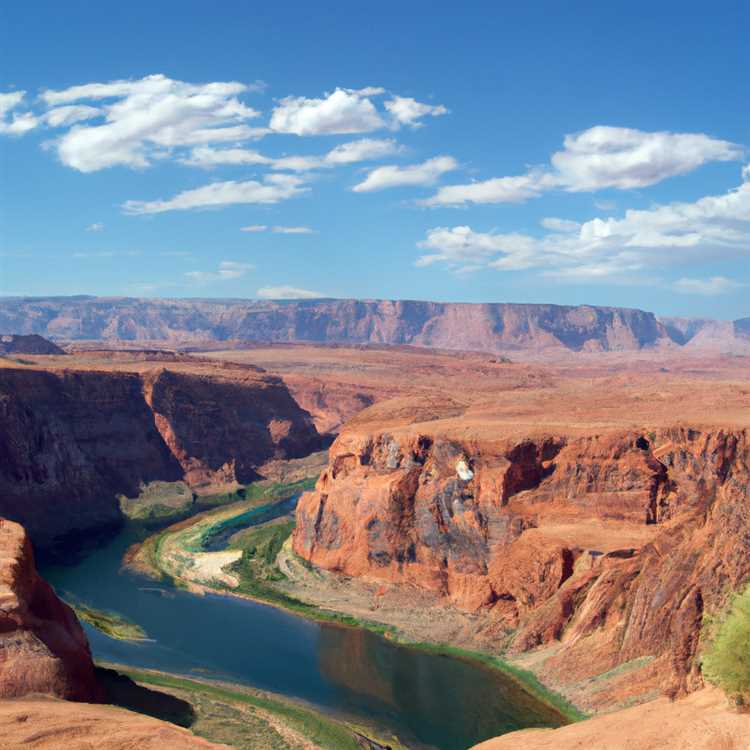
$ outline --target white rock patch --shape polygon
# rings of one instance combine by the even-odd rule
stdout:
[[[460,459],[456,464],[456,471],[460,479],[464,481],[469,481],[474,478],[474,473],[469,467],[467,463],[464,459]]]

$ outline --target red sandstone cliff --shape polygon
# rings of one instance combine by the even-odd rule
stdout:
[[[94,677],[94,669],[87,640],[73,611],[57,598],[51,587],[37,575],[30,543],[22,526],[0,518],[0,698],[18,697],[32,693],[44,693],[67,699],[87,701],[96,700],[101,693]]]
[[[497,643],[519,653],[543,645],[552,647],[537,670],[552,683],[565,688],[644,656],[642,671],[632,680],[641,682],[642,692],[666,686],[673,693],[686,693],[702,684],[696,658],[703,612],[719,609],[728,593],[750,578],[750,446],[745,430],[697,430],[680,427],[657,429],[649,434],[633,430],[609,429],[586,435],[580,430],[490,436],[455,427],[446,431],[438,421],[383,429],[356,421],[332,446],[329,465],[312,493],[305,494],[298,505],[294,545],[296,552],[318,566],[344,574],[426,588],[464,609],[484,614],[496,623]],[[604,705],[609,697],[602,693],[596,700]]]
[[[401,300],[309,300],[279,303],[274,301],[146,299],[75,297],[0,300],[0,328],[73,340],[176,341],[199,341],[237,339],[285,342],[299,341],[340,343],[408,344],[453,349],[491,351],[553,347],[577,351],[632,350],[674,342],[652,313],[624,308],[518,304],[472,304]]]
[[[15,369],[0,368],[0,514],[23,523],[37,547],[49,551],[96,531],[116,526],[121,519],[117,496],[136,497],[142,484],[153,480],[173,481],[184,479],[193,486],[245,483],[256,477],[254,468],[271,459],[303,456],[318,448],[320,440],[309,415],[298,406],[281,380],[247,368],[193,368],[183,372],[162,367],[135,372]]]

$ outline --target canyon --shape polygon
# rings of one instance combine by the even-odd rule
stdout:
[[[217,341],[315,342],[319,343],[412,345],[456,350],[557,352],[628,351],[658,348],[694,350],[703,348],[742,352],[750,351],[748,321],[725,322],[700,319],[657,318],[653,313],[628,308],[501,303],[475,304],[401,300],[309,300],[273,301],[80,297],[0,298],[0,330],[42,335],[57,341],[168,342],[184,344]]]
[[[609,338],[610,351],[585,350],[539,360],[536,351],[517,349],[510,360],[497,354],[401,345],[215,342],[145,350],[123,342],[68,345],[65,355],[41,352],[0,358],[0,514],[24,524],[40,553],[53,555],[122,524],[122,498],[136,498],[155,483],[182,483],[195,495],[232,491],[264,476],[272,463],[310,454],[335,437],[316,487],[299,499],[292,554],[335,583],[318,591],[317,605],[328,599],[341,612],[359,596],[357,612],[398,628],[416,606],[461,621],[461,638],[421,622],[418,636],[506,657],[588,712],[603,713],[685,695],[718,716],[716,692],[708,703],[700,663],[705,619],[719,615],[733,594],[750,581],[750,443],[750,378],[746,356],[676,344],[617,349]],[[701,335],[682,321],[668,324],[693,339]],[[679,701],[663,705],[664,714],[684,711]]]

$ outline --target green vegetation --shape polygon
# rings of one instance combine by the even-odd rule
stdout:
[[[147,635],[143,629],[135,623],[114,612],[99,610],[83,604],[73,604],[72,606],[78,618],[96,628],[110,637],[120,640],[147,640]]]
[[[703,656],[702,663],[703,672],[708,680],[720,687],[740,705],[744,705],[750,697],[750,585],[743,593],[735,595],[730,603],[725,616],[716,622],[707,617],[704,623],[704,631],[710,644]]]
[[[269,503],[288,498],[296,494],[313,489],[317,480],[317,475],[293,482],[287,483],[265,480],[258,481],[230,492],[207,495],[198,495],[199,504],[209,507],[220,506],[242,501],[252,501],[258,503]]]
[[[234,685],[185,678],[159,672],[134,670],[117,666],[117,670],[140,684],[163,689],[189,702],[197,717],[191,728],[193,732],[212,741],[226,743],[240,750],[255,748],[282,750],[299,747],[298,743],[279,733],[274,726],[275,721],[288,727],[303,739],[327,750],[362,750],[355,736],[359,733],[371,736],[373,732],[321,714],[288,700],[261,691]],[[396,740],[390,738],[387,743],[396,748],[402,748]]]

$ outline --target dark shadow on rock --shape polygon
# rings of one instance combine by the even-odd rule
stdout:
[[[191,726],[196,720],[196,715],[190,703],[171,695],[140,686],[127,676],[121,674],[114,670],[100,667],[96,667],[95,671],[96,677],[104,692],[105,702],[178,725],[187,728]]]

